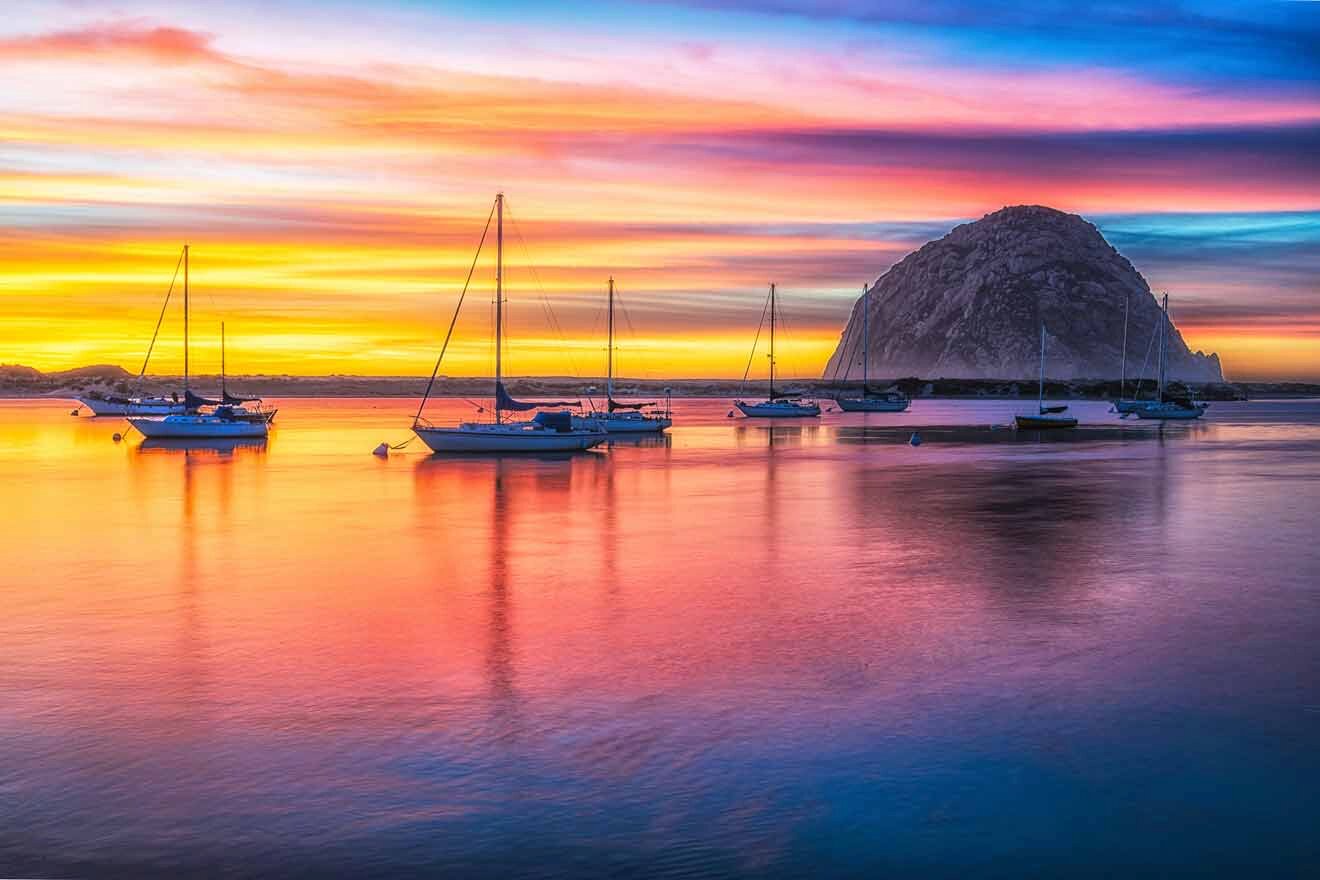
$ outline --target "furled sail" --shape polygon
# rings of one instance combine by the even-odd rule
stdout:
[[[617,402],[612,398],[608,398],[608,412],[614,412],[620,410],[640,410],[648,406],[655,406],[656,402],[626,403]]]
[[[579,401],[526,402],[512,399],[502,381],[496,384],[496,407],[501,410],[514,411],[529,411],[535,409],[568,406],[579,406]]]
[[[201,397],[193,393],[189,390],[185,390],[184,397],[185,408],[189,410],[194,410],[202,406],[216,406],[221,405],[221,401]]]

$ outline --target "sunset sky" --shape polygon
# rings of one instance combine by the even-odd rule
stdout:
[[[195,354],[201,371],[218,368],[218,322],[226,321],[233,372],[419,375],[429,371],[496,190],[506,191],[513,219],[505,242],[512,330],[511,373],[600,375],[605,281],[612,273],[629,312],[621,333],[620,371],[641,377],[741,375],[769,281],[779,282],[787,319],[785,372],[818,375],[862,286],[921,243],[1006,204],[1039,203],[1086,215],[1173,303],[1174,317],[1192,348],[1221,353],[1229,379],[1320,377],[1320,2],[1089,5],[1072,2],[828,2],[455,3],[7,2],[0,24],[0,361],[56,369],[109,361],[137,371],[183,242],[192,243]],[[462,318],[444,373],[490,374],[488,263]],[[152,372],[179,370],[181,315],[169,314]]]

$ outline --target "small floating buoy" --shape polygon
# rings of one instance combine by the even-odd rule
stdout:
[[[920,446],[922,442],[922,438],[918,432],[913,432],[910,438],[909,442],[912,447]]]
[[[112,440],[116,443],[121,442],[123,438],[121,433],[115,432],[112,436]]]
[[[388,443],[382,442],[373,450],[372,454],[379,457],[388,457],[389,451],[389,447]]]

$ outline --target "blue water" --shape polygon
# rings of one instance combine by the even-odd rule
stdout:
[[[903,416],[830,413],[807,424],[727,419],[728,401],[679,401],[671,439],[548,459],[431,458],[413,445],[383,461],[368,454],[378,442],[404,440],[413,402],[285,400],[271,441],[260,447],[173,449],[110,440],[123,422],[70,417],[63,402],[0,402],[0,876],[860,876],[1305,876],[1320,859],[1320,443],[1320,401],[1215,404],[1202,424],[1164,426],[1117,420],[1099,404],[1077,404],[1085,429],[1068,436],[1020,435],[1006,429],[1014,402],[919,402]],[[440,415],[461,414],[461,402],[440,402]]]

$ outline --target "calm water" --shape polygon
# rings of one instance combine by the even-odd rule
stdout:
[[[435,459],[414,445],[384,461],[369,454],[377,442],[405,440],[413,401],[283,401],[279,428],[265,447],[181,450],[110,441],[122,421],[69,417],[65,402],[0,403],[0,876],[389,874],[534,876],[939,875],[1306,874],[1320,852],[1320,402],[1216,404],[1203,425],[1119,424],[1099,404],[1079,407],[1085,422],[1110,425],[1049,442],[984,427],[1011,419],[1015,403],[921,402],[905,416],[829,414],[815,423],[767,425],[725,418],[727,401],[681,401],[669,443],[620,445],[566,459]],[[919,449],[906,444],[912,424],[979,426],[974,430],[928,430]]]

